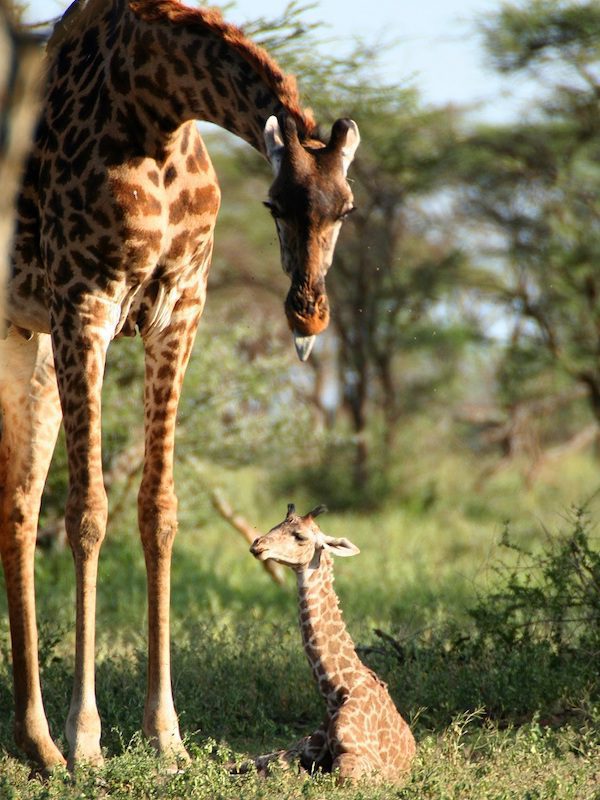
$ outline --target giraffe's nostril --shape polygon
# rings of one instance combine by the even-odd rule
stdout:
[[[250,552],[254,555],[256,556],[260,551],[260,537],[257,537],[254,541],[250,547]]]

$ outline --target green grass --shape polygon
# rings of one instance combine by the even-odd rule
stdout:
[[[332,514],[321,521],[328,534],[349,536],[361,549],[361,556],[337,563],[336,584],[351,632],[364,657],[388,683],[399,708],[412,723],[420,747],[412,776],[402,791],[370,786],[338,787],[329,776],[307,781],[289,773],[266,780],[229,778],[223,762],[283,746],[316,727],[323,712],[300,647],[292,579],[283,589],[271,583],[239,536],[212,512],[205,492],[206,472],[187,462],[179,466],[180,527],[173,563],[173,681],[181,728],[194,760],[183,773],[171,776],[149,750],[140,734],[145,675],[145,576],[135,520],[135,497],[110,527],[101,560],[98,601],[97,690],[107,762],[104,769],[72,777],[60,771],[47,782],[28,781],[29,768],[12,744],[10,653],[4,594],[0,603],[0,798],[279,798],[476,798],[500,800],[507,798],[600,798],[600,699],[597,660],[576,651],[562,654],[536,641],[497,648],[475,641],[468,611],[498,586],[499,543],[507,518],[515,540],[540,553],[550,532],[569,531],[568,507],[585,502],[597,488],[596,466],[582,458],[548,471],[532,493],[525,490],[513,472],[499,475],[477,494],[468,480],[473,471],[455,460],[438,469],[435,501],[426,513],[419,509],[417,481],[407,487],[403,500],[371,515]],[[72,669],[74,588],[71,553],[53,550],[37,554],[38,608],[43,688],[51,728],[62,747]],[[280,522],[288,500],[302,504],[303,497],[283,497],[273,502],[267,475],[249,471],[210,473],[259,531]],[[327,498],[313,497],[305,502],[326,502]],[[510,550],[502,557],[517,559]]]

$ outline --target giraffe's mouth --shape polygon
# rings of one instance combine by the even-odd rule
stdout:
[[[263,562],[270,560],[285,566],[291,567],[295,567],[295,563],[287,558],[282,553],[278,553],[266,544],[257,539],[250,547],[250,552],[258,561]]]
[[[312,289],[304,284],[298,285],[293,284],[286,299],[285,306],[286,316],[293,336],[297,354],[301,361],[306,361],[312,350],[316,336],[327,328],[329,321],[329,306],[327,297],[323,289]]]
[[[270,559],[268,554],[264,544],[259,540],[261,539],[256,539],[250,547],[250,553],[256,558],[260,561],[264,561]]]

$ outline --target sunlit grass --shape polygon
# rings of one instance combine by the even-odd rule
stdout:
[[[349,628],[367,661],[385,678],[400,709],[412,721],[419,743],[419,755],[412,778],[403,790],[338,787],[327,777],[307,783],[292,775],[238,783],[228,776],[222,761],[285,746],[320,723],[322,708],[301,649],[296,621],[295,587],[291,576],[284,587],[275,586],[249,553],[247,543],[211,509],[207,489],[219,485],[259,533],[282,520],[287,502],[327,502],[327,497],[273,497],[266,475],[255,470],[215,471],[185,460],[179,466],[180,527],[173,560],[173,682],[182,730],[194,759],[182,775],[168,776],[140,736],[145,676],[145,577],[133,495],[110,526],[101,559],[98,594],[97,695],[103,722],[103,746],[109,759],[103,772],[82,774],[75,785],[66,774],[58,774],[46,785],[27,781],[28,770],[12,743],[9,639],[4,594],[0,595],[0,748],[0,798],[68,797],[315,798],[555,798],[594,798],[598,780],[597,691],[576,688],[565,713],[563,674],[553,684],[532,686],[535,700],[511,720],[492,722],[477,701],[483,696],[510,706],[520,663],[495,664],[489,654],[479,662],[444,661],[443,649],[469,625],[468,609],[498,581],[499,542],[507,520],[516,540],[534,550],[543,548],[548,533],[568,528],[569,508],[592,497],[596,480],[595,465],[581,458],[548,470],[543,480],[528,491],[513,472],[496,475],[476,493],[473,489],[473,467],[456,456],[439,465],[434,500],[425,511],[416,500],[416,485],[380,512],[333,514],[319,518],[326,532],[351,538],[361,549],[360,556],[336,564],[336,584]],[[52,731],[64,749],[63,727],[69,701],[72,669],[74,598],[72,559],[67,548],[37,554],[38,602],[43,687]],[[374,629],[393,637],[409,655],[401,661]],[[558,701],[561,710],[549,728]]]

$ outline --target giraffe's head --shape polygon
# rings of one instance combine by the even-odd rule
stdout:
[[[296,571],[301,571],[309,567],[318,565],[321,551],[325,550],[337,556],[353,556],[361,551],[346,538],[334,538],[323,533],[314,518],[326,510],[324,506],[318,506],[303,516],[296,514],[294,505],[290,503],[285,519],[266,534],[256,539],[249,550],[260,561],[271,559],[289,567]]]
[[[332,262],[335,245],[343,221],[354,209],[352,192],[346,177],[360,139],[357,124],[350,119],[339,119],[334,123],[327,146],[315,141],[301,142],[294,119],[289,115],[273,116],[268,119],[264,132],[267,154],[275,175],[266,204],[274,218],[280,243],[283,270],[291,278],[291,287],[285,302],[285,310],[300,359],[304,361],[308,358],[316,335],[328,327],[329,309],[325,286],[325,276]]]

